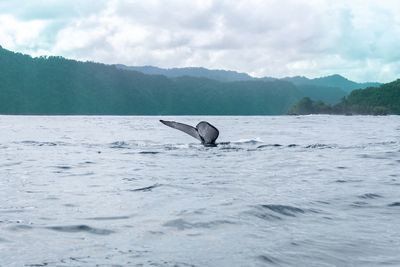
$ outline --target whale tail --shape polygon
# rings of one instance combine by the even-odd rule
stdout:
[[[173,121],[168,121],[160,120],[161,123],[170,127],[181,131],[197,139],[203,143],[201,144],[208,145],[214,145],[217,138],[218,138],[219,134],[219,133],[218,129],[209,123],[204,121],[202,121],[195,127],[185,124]]]

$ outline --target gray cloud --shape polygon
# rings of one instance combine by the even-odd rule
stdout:
[[[154,65],[166,67],[202,66],[210,68],[222,68],[248,72],[258,76],[271,76],[306,75],[312,77],[337,73],[359,81],[372,80],[389,81],[398,77],[400,72],[398,46],[400,39],[400,21],[397,15],[400,10],[400,5],[397,0],[388,0],[384,2],[354,0],[349,3],[343,1],[315,0],[195,0],[191,1],[177,0],[164,1],[160,0],[136,1],[121,0],[83,1],[79,5],[63,0],[47,0],[38,5],[37,1],[29,0],[22,4],[7,0],[0,3],[0,36],[0,43],[9,48],[33,54],[52,54],[86,60],[133,65]],[[26,27],[33,29],[32,33],[27,34]]]

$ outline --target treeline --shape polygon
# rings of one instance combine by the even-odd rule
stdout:
[[[277,115],[286,114],[293,105],[304,97],[309,97],[313,103],[309,109],[309,103],[304,103],[291,110],[293,113],[302,112],[318,112],[336,107],[324,104],[318,100],[331,104],[336,103],[346,95],[345,87],[365,86],[367,84],[357,84],[337,75],[329,76],[317,79],[309,79],[302,77],[283,79],[265,78],[257,79],[242,73],[194,68],[164,70],[152,68],[138,68],[142,71],[161,71],[167,75],[150,75],[119,65],[108,65],[90,62],[81,62],[60,57],[41,57],[35,58],[3,49],[0,45],[0,114],[76,115]],[[179,76],[182,74],[194,75],[199,77]]]
[[[117,68],[136,71],[146,74],[153,74],[161,75],[172,78],[187,76],[201,78],[206,78],[223,82],[244,81],[286,81],[295,85],[301,95],[306,96],[314,100],[320,100],[330,104],[336,104],[351,91],[357,89],[363,89],[369,87],[375,87],[381,85],[378,83],[358,83],[349,80],[342,76],[337,74],[318,78],[311,79],[302,76],[288,77],[280,79],[270,77],[256,78],[244,73],[239,73],[234,71],[218,70],[211,70],[203,68],[176,68],[166,69],[150,66],[134,66],[116,65]]]
[[[325,104],[323,101],[314,101],[307,97],[302,99],[291,108],[288,113],[293,115],[322,114],[342,114],[377,115],[400,114],[400,79],[396,80],[396,81],[382,85],[379,87],[373,87],[360,90],[354,90],[348,96],[343,98],[338,104],[334,105]]]
[[[0,48],[0,114],[33,114],[52,115],[56,114],[103,115],[263,115],[284,114],[302,95],[296,87],[290,82],[276,80],[272,81],[251,81],[221,82],[205,78],[185,77],[169,78],[159,75],[150,75],[128,70],[121,70],[114,66],[88,62],[82,62],[56,57],[44,57],[34,58]]]

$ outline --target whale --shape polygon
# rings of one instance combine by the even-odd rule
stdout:
[[[209,123],[205,121],[202,121],[198,123],[195,127],[185,124],[173,121],[170,121],[160,120],[161,123],[172,128],[183,132],[195,138],[201,142],[204,146],[216,146],[215,142],[219,136],[219,132],[217,128]]]

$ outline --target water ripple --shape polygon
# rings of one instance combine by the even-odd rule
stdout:
[[[150,186],[134,189],[130,189],[127,191],[136,192],[147,192],[151,191],[156,188],[162,186],[161,184],[155,184]]]
[[[109,235],[115,232],[110,230],[104,229],[94,228],[87,225],[71,225],[69,226],[52,226],[44,227],[47,229],[60,232],[73,233],[82,232],[86,232],[91,234],[102,235]]]
[[[218,147],[206,147],[180,132],[169,131],[163,128],[155,117],[50,117],[0,116],[0,266],[131,266],[374,266],[399,265],[398,217],[400,209],[399,188],[400,138],[399,117],[338,116],[266,117],[209,117],[221,131]],[[200,120],[200,117],[180,117],[187,122]]]
[[[87,220],[106,221],[109,220],[123,220],[131,218],[131,216],[106,216],[104,217],[97,217],[85,218]]]
[[[368,193],[358,196],[359,198],[364,199],[371,199],[382,198],[382,196],[378,194],[371,193]]]
[[[260,255],[259,257],[258,255],[258,259],[259,259],[263,262],[269,265],[276,265],[280,262],[278,260],[273,257],[264,255]]]
[[[163,224],[163,226],[168,227],[176,228],[178,230],[183,230],[195,228],[212,228],[225,224],[234,224],[233,222],[226,220],[217,220],[206,222],[201,222],[191,223],[185,220],[181,219],[176,219],[167,222]]]
[[[305,148],[323,149],[327,149],[336,148],[339,146],[335,144],[330,145],[328,144],[310,144],[312,145],[307,145]]]
[[[66,146],[71,145],[71,144],[63,142],[57,142],[43,141],[39,141],[25,140],[27,141],[15,142],[13,143],[26,145],[33,146]]]
[[[143,154],[144,155],[148,154],[149,155],[153,155],[161,153],[162,152],[152,151],[140,151],[139,154]]]
[[[284,205],[261,205],[262,208],[268,209],[274,212],[282,215],[294,217],[299,213],[304,213],[306,212],[302,209],[296,207]]]
[[[306,211],[300,208],[286,205],[277,205],[270,204],[266,205],[259,205],[255,206],[253,210],[248,212],[251,214],[261,219],[268,220],[283,220],[282,216],[289,217],[296,217],[300,214],[304,214]]]
[[[121,141],[117,141],[112,143],[111,143],[109,147],[115,149],[129,149],[131,148],[129,144],[127,142]]]

